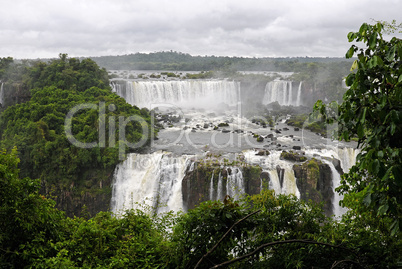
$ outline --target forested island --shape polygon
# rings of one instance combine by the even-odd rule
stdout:
[[[348,34],[349,41],[363,42],[363,48],[352,45],[345,59],[323,58],[260,59],[235,57],[195,56],[177,52],[165,52],[79,59],[61,53],[57,59],[39,61],[15,60],[10,57],[0,59],[0,268],[206,268],[364,268],[398,268],[402,262],[402,205],[402,73],[401,69],[402,41],[396,38],[383,40],[384,24],[378,23],[374,25],[363,24],[359,31]],[[349,209],[340,219],[324,215],[323,205],[308,199],[298,199],[293,195],[278,194],[271,190],[262,188],[259,193],[197,203],[186,212],[167,212],[158,214],[151,208],[130,209],[118,216],[110,212],[113,173],[116,167],[128,154],[145,152],[163,126],[156,124],[155,111],[131,105],[112,91],[111,82],[117,76],[106,70],[164,70],[166,76],[172,71],[189,71],[186,79],[219,78],[235,80],[252,85],[275,79],[261,74],[245,74],[238,71],[292,72],[290,79],[304,84],[312,91],[315,99],[305,101],[311,108],[302,108],[304,115],[292,117],[288,123],[300,128],[308,116],[317,119],[308,127],[318,133],[328,124],[336,122],[340,127],[336,138],[343,141],[357,140],[360,151],[356,164],[348,173],[343,174],[338,192],[345,196],[341,204]],[[275,118],[291,113],[292,107],[274,104]],[[305,163],[315,174],[319,162],[310,160]],[[273,114],[262,114],[268,121],[267,126],[273,126]],[[248,164],[250,178],[261,172]],[[291,155],[302,163],[307,159]],[[124,129],[117,127],[117,123],[124,123]],[[74,117],[66,121],[72,110]],[[248,100],[251,107],[257,100]],[[344,77],[347,88],[340,83]],[[147,80],[146,75],[135,79]]]

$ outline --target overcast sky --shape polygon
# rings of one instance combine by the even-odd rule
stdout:
[[[346,37],[348,32],[357,31],[363,22],[372,23],[372,19],[390,21],[396,19],[398,23],[402,22],[402,0],[235,0],[168,0],[42,0],[0,0],[0,57],[10,56],[17,59],[26,58],[55,58],[60,53],[67,53],[70,57],[89,56],[120,55],[141,52],[151,52],[172,50],[197,55],[236,56],[255,57],[330,56],[343,57],[350,46]]]

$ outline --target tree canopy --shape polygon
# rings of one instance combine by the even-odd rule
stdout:
[[[358,56],[351,68],[351,72],[346,79],[346,84],[349,88],[345,93],[341,104],[332,104],[328,106],[321,101],[317,102],[315,108],[323,114],[329,123],[336,121],[339,125],[339,138],[348,140],[352,137],[357,137],[361,151],[357,158],[357,163],[347,174],[343,175],[339,191],[347,196],[345,204],[354,208],[363,214],[371,214],[389,219],[388,226],[392,235],[398,234],[402,227],[402,119],[402,40],[394,37],[389,40],[384,39],[382,33],[385,26],[381,23],[371,25],[364,23],[357,32],[352,32],[347,35],[350,42],[363,42],[366,47],[360,48],[356,45],[352,45],[346,54],[347,58]],[[329,116],[331,110],[339,113],[336,117]],[[359,201],[352,205],[350,201]]]
[[[89,59],[80,61],[74,58],[67,58],[66,54],[61,54],[60,59],[54,60],[48,63],[38,62],[27,68],[22,82],[30,91],[30,97],[28,101],[10,106],[1,114],[0,123],[0,148],[11,149],[17,146],[19,156],[21,160],[20,167],[22,177],[40,178],[45,193],[60,196],[62,190],[72,189],[77,195],[83,191],[99,192],[99,182],[108,178],[118,162],[122,159],[121,152],[140,150],[141,146],[134,149],[125,147],[129,143],[135,143],[141,141],[149,142],[151,137],[150,124],[150,116],[147,110],[127,104],[124,99],[111,92],[106,70],[98,68],[96,63]],[[71,117],[71,123],[67,124],[66,119],[73,108],[84,104],[92,104],[94,109],[81,109]],[[66,130],[71,130],[71,135],[78,141],[82,143],[96,143],[93,148],[81,148],[73,144]],[[120,130],[117,125],[120,117],[124,119],[136,116],[143,121],[127,121],[124,130]],[[144,134],[142,122],[146,125],[148,131]],[[90,178],[94,183],[87,187]],[[95,177],[89,174],[99,173]],[[107,185],[105,191],[111,187]]]

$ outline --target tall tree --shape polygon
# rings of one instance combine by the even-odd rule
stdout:
[[[373,25],[365,23],[361,26],[358,32],[352,32],[348,34],[349,42],[363,42],[366,47],[360,48],[353,44],[346,54],[347,58],[357,57],[352,66],[351,72],[346,79],[346,84],[350,87],[344,95],[342,104],[336,106],[340,116],[336,118],[329,117],[329,106],[320,101],[316,103],[315,110],[321,112],[329,123],[337,121],[340,127],[339,138],[347,140],[354,136],[358,138],[358,146],[362,151],[357,157],[357,163],[349,172],[343,176],[339,191],[353,197],[350,201],[359,201],[358,205],[354,205],[355,209],[385,217],[390,219],[389,226],[392,235],[396,234],[402,225],[402,136],[402,40],[394,37],[389,40],[384,39],[383,35],[384,29],[384,24],[379,22]]]

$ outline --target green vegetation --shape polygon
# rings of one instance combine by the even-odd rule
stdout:
[[[212,56],[195,56],[185,53],[173,51],[161,51],[163,52],[145,53],[139,53],[117,56],[111,56],[91,57],[97,64],[109,70],[158,70],[181,71],[202,71],[219,70],[228,72],[239,71],[267,71],[290,72],[299,72],[311,63],[315,66],[309,69],[316,71],[324,65],[329,64],[342,67],[349,61],[342,58],[311,58],[307,57],[287,58],[256,58],[234,57]]]
[[[286,122],[287,125],[297,127],[301,129],[303,129],[304,128],[313,132],[321,134],[321,135],[326,137],[330,131],[330,130],[327,129],[328,126],[324,119],[320,117],[316,118],[312,117],[310,117],[306,114],[300,114],[298,115],[291,115],[291,116]]]
[[[340,125],[339,138],[347,140],[354,136],[358,137],[358,147],[362,150],[357,159],[357,163],[348,174],[343,175],[339,191],[345,194],[344,204],[363,215],[377,216],[390,230],[390,234],[396,236],[402,229],[402,108],[402,40],[394,37],[388,41],[383,39],[382,32],[384,28],[383,24],[379,23],[372,25],[364,23],[357,32],[352,32],[348,34],[349,41],[364,42],[366,48],[359,48],[353,44],[345,55],[348,59],[357,53],[357,58],[353,63],[350,74],[346,77],[346,84],[350,87],[343,97],[343,103],[326,105],[321,101],[316,103],[315,110],[321,114],[328,123],[336,122]]]
[[[17,152],[13,149],[10,153],[0,152],[0,267],[7,268],[56,268],[194,268],[205,268],[229,262],[235,268],[284,268],[308,268],[315,267],[328,268],[335,263],[346,265],[352,264],[365,268],[382,268],[395,265],[401,254],[401,241],[396,237],[390,237],[382,219],[368,215],[360,216],[354,211],[347,213],[342,222],[335,222],[325,218],[320,208],[313,204],[301,201],[293,196],[275,195],[273,191],[266,190],[257,195],[244,197],[241,201],[233,201],[229,196],[222,201],[207,201],[186,213],[153,216],[141,210],[129,211],[118,219],[109,213],[102,212],[90,219],[65,217],[64,213],[54,208],[54,202],[39,194],[39,181],[19,177]],[[378,227],[374,231],[369,227]]]
[[[110,176],[116,165],[123,158],[122,153],[139,149],[126,148],[126,143],[136,143],[140,141],[149,141],[150,130],[144,134],[143,127],[149,130],[150,117],[147,111],[127,104],[125,100],[112,93],[109,84],[106,71],[99,68],[93,61],[88,59],[80,61],[62,54],[59,59],[48,63],[39,62],[26,68],[24,76],[20,83],[30,90],[30,100],[23,103],[10,106],[1,114],[0,123],[0,147],[9,150],[16,146],[21,160],[20,168],[22,177],[32,177],[40,179],[45,189],[44,194],[49,195],[62,196],[63,191],[69,191],[73,197],[80,197],[83,193],[91,193],[94,197],[99,193],[106,193],[110,198]],[[70,124],[65,120],[73,108],[84,104],[93,104],[93,109],[80,109],[73,116]],[[119,126],[120,116],[124,120],[132,116],[139,116],[143,121],[131,121],[127,123],[124,129],[120,130]],[[83,148],[71,143],[72,137],[83,143],[96,143],[90,148]],[[106,183],[104,191],[99,189],[102,182]],[[68,211],[69,215],[79,213],[79,209],[74,212]],[[65,135],[70,128],[72,135]]]
[[[295,162],[305,162],[307,159],[308,158],[298,153],[291,151],[282,151],[280,157],[280,159],[283,159]]]

